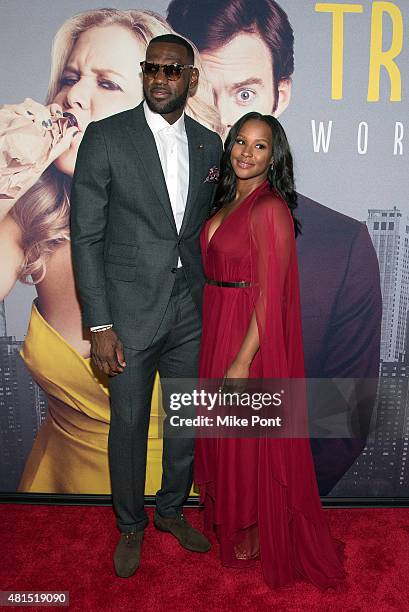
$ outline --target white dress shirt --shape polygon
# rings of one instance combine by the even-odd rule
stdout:
[[[185,127],[184,113],[175,123],[169,124],[160,114],[152,112],[144,100],[143,107],[147,123],[153,134],[157,148],[166,184],[173,212],[178,233],[180,232],[185,210],[189,183],[189,163],[188,142]],[[179,259],[178,265],[182,265]]]
[[[158,113],[154,113],[144,100],[143,109],[147,123],[154,137],[166,184],[178,234],[180,231],[185,211],[189,182],[189,156],[184,114],[174,123],[170,124]],[[113,324],[90,327],[91,331],[102,330]],[[178,257],[178,268],[182,265]]]

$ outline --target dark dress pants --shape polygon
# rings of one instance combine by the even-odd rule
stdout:
[[[108,379],[111,398],[111,417],[108,444],[113,503],[119,530],[123,532],[140,531],[146,527],[148,520],[144,507],[147,445],[151,400],[155,374],[158,369],[161,378],[196,378],[198,373],[198,360],[201,330],[201,323],[198,311],[192,299],[182,268],[178,268],[174,288],[163,320],[149,348],[139,351],[123,346],[126,365],[124,372]],[[194,438],[176,438],[164,437],[162,461],[163,472],[161,488],[156,495],[157,510],[163,517],[174,517],[179,513],[189,494],[192,483]]]

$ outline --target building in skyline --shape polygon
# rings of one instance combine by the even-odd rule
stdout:
[[[7,334],[6,318],[5,307],[5,303],[3,299],[1,302],[0,300],[0,337],[6,336]]]
[[[373,416],[373,422],[366,446],[354,464],[333,492],[335,496],[361,496],[376,497],[409,496],[409,469],[408,458],[409,436],[409,311],[406,316],[405,327],[406,331],[403,348],[396,361],[381,361],[379,382],[377,398]]]
[[[400,211],[396,206],[391,209],[368,209],[367,227],[378,257],[380,273],[383,307],[381,342],[381,360],[387,362],[398,361],[404,350],[405,336],[409,297],[409,218]]]
[[[25,464],[26,458],[32,447],[33,441],[40,426],[46,415],[47,405],[46,396],[31,377],[20,355],[20,351],[23,341],[7,335],[7,329],[4,302],[0,302],[0,322],[2,334],[0,336],[0,491],[5,492],[15,491],[17,487]]]
[[[380,272],[383,306],[380,375],[377,399],[374,411],[371,432],[364,450],[334,491],[334,495],[387,496],[409,496],[409,467],[407,459],[409,436],[409,313],[408,309],[409,281],[409,218],[396,207],[385,209],[369,209],[366,223],[378,257]]]
[[[333,492],[334,496],[359,496],[378,497],[409,496],[408,450],[409,436],[409,360],[401,355],[399,361],[382,362],[381,367],[377,400],[373,418],[373,424],[366,446],[354,464]]]

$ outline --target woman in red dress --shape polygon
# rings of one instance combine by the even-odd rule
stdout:
[[[227,138],[215,203],[216,211],[205,224],[201,236],[203,263],[207,280],[204,293],[203,328],[199,373],[200,379],[249,379],[304,378],[304,367],[298,274],[295,241],[300,225],[292,214],[296,205],[291,152],[283,129],[276,118],[249,112],[233,126]],[[277,439],[262,436],[257,438],[197,438],[195,455],[195,482],[199,485],[201,500],[204,505],[205,529],[215,529],[219,542],[222,564],[231,567],[246,567],[260,559],[264,577],[271,589],[290,584],[299,579],[307,579],[321,589],[335,586],[345,575],[341,559],[341,544],[332,539],[320,501],[308,437]],[[305,403],[300,402],[294,409],[306,412]]]

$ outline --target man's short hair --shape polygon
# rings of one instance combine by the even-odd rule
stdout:
[[[294,37],[292,28],[287,15],[283,9],[273,0],[172,0],[169,5],[167,19],[173,29],[192,41],[200,52],[214,50],[229,43],[234,37],[243,32],[258,34],[270,50],[272,58],[275,94],[275,100],[278,101],[278,84],[281,80],[290,78],[294,70]]]
[[[177,44],[184,47],[186,49],[189,63],[194,64],[194,53],[193,48],[189,42],[184,38],[175,34],[165,34],[163,35],[157,36],[151,39],[148,46],[154,43],[168,43]]]

